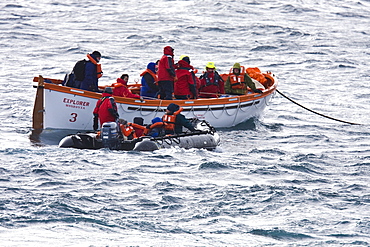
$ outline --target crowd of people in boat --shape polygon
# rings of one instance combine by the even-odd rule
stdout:
[[[174,49],[170,46],[165,46],[163,52],[163,56],[156,62],[150,62],[147,66],[146,70],[140,74],[141,80],[140,95],[132,93],[128,86],[129,74],[123,74],[111,86],[113,89],[113,96],[117,96],[130,98],[145,99],[161,99],[166,100],[181,99],[214,98],[225,94],[240,95],[251,93],[262,93],[267,86],[267,81],[266,74],[262,74],[258,68],[246,68],[239,63],[235,63],[227,74],[219,74],[214,62],[207,62],[204,73],[199,77],[196,76],[197,70],[191,64],[190,57],[185,55],[180,56],[180,60],[176,63],[174,61]],[[63,85],[95,92],[100,92],[98,85],[98,80],[103,74],[101,67],[99,63],[102,56],[100,52],[95,51],[87,55],[87,60],[78,61],[74,67],[72,73],[67,75],[64,80]]]
[[[169,104],[164,115],[161,117],[157,117],[153,119],[151,124],[144,125],[143,118],[139,117],[135,118],[133,124],[119,117],[117,106],[113,96],[114,89],[111,87],[105,87],[102,97],[97,102],[93,112],[94,117],[93,128],[96,132],[99,128],[100,123],[100,129],[105,122],[117,122],[119,127],[118,131],[122,136],[125,139],[131,140],[142,136],[161,137],[166,135],[181,134],[184,126],[186,128],[192,132],[196,131],[190,121],[181,113],[182,109],[179,105],[173,103]]]

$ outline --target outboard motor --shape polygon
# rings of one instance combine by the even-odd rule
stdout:
[[[102,125],[101,133],[102,143],[104,148],[115,149],[119,149],[120,140],[119,137],[119,127],[117,123],[115,122],[107,122]]]

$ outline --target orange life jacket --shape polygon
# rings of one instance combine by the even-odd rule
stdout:
[[[113,83],[112,86],[112,87],[116,88],[120,87],[125,86],[124,84],[116,82],[117,83]]]
[[[140,74],[141,77],[145,75],[147,73],[149,73],[153,78],[155,83],[157,83],[158,79],[156,74],[151,70],[149,69],[147,69]]]
[[[138,137],[137,136],[135,132],[135,128],[144,130],[145,131],[146,131],[146,127],[135,123],[128,123],[125,125],[121,124],[120,127],[122,132],[124,136],[128,137],[129,136],[132,134],[132,136],[134,139]]]
[[[246,85],[244,81],[245,73],[245,67],[243,66],[242,65],[240,69],[240,73],[239,75],[235,75],[233,72],[234,67],[230,69],[229,78],[230,76],[230,85],[232,89],[245,89],[246,87]]]
[[[244,82],[244,73],[242,76],[241,74],[237,76],[238,75],[233,74],[231,75],[230,76],[230,84],[232,89],[243,89],[247,86],[246,85]]]
[[[156,128],[161,128],[166,126],[167,124],[163,122],[157,122],[155,123],[150,125],[150,127],[145,129],[144,132],[145,136],[146,135],[153,129]]]
[[[132,137],[135,138],[136,138],[136,133],[135,135],[134,129],[131,125],[127,124],[129,125],[125,125],[121,124],[120,127],[123,134],[123,135],[127,137],[131,135],[132,133]]]
[[[184,109],[180,107],[181,108],[177,111],[172,114],[174,115],[169,115],[167,114],[163,115],[162,119],[163,123],[165,123],[164,127],[166,131],[167,130],[174,131],[175,127],[176,120],[176,116]]]
[[[139,124],[133,123],[129,123],[129,125],[135,128],[136,128],[144,130],[146,129],[146,127]]]
[[[102,77],[103,73],[101,68],[101,64],[98,64],[96,60],[93,58],[92,58],[90,54],[87,54],[88,59],[94,64],[96,65],[97,73],[97,78],[98,78]]]

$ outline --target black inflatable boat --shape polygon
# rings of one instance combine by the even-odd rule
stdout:
[[[118,130],[117,123],[113,122],[104,123],[100,135],[96,133],[78,133],[64,137],[59,143],[59,147],[65,148],[94,149],[107,148],[113,150],[123,150],[130,151],[128,150],[141,151],[152,151],[164,148],[178,147],[187,149],[194,148],[212,150],[216,148],[220,143],[220,139],[214,128],[207,121],[194,119],[192,123],[196,131],[158,137],[144,136],[130,140],[121,137]]]

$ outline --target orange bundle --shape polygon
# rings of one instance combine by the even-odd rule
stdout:
[[[247,68],[247,70],[246,70],[249,76],[254,79],[260,82],[261,83],[265,83],[267,80],[263,74],[261,72],[259,68],[255,67],[256,68]]]

